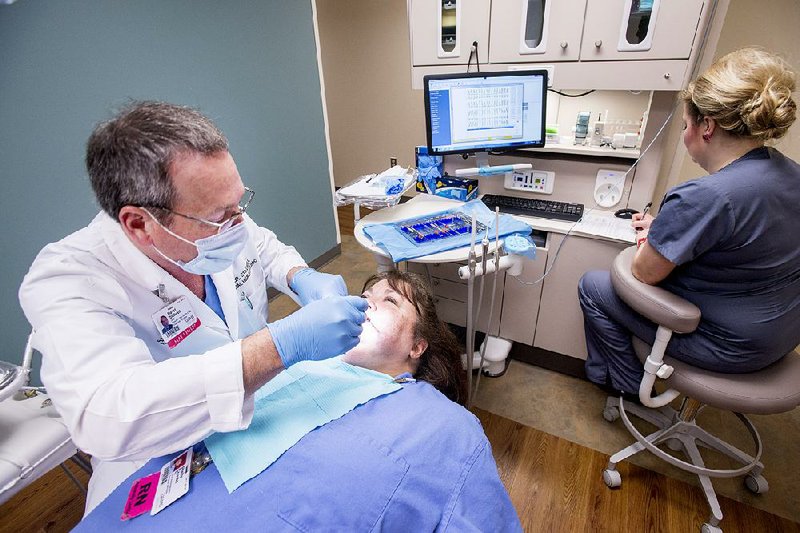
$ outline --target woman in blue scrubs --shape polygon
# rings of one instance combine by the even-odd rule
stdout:
[[[763,50],[750,48],[733,52],[721,58],[683,91],[683,140],[689,154],[709,175],[680,184],[666,193],[657,218],[640,214],[633,216],[638,248],[632,267],[633,275],[647,284],[658,285],[696,304],[703,316],[695,333],[672,336],[666,354],[703,369],[728,373],[745,373],[759,370],[782,358],[800,343],[800,248],[797,235],[800,200],[800,166],[767,144],[782,137],[795,120],[795,75],[783,60]],[[603,387],[636,395],[644,370],[631,345],[631,334],[652,344],[657,326],[634,312],[614,294],[608,271],[587,272],[579,283],[579,298],[584,314],[588,356],[585,368],[589,379]]]

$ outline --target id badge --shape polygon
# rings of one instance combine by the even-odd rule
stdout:
[[[179,498],[188,492],[192,461],[193,449],[189,448],[180,455],[162,467],[158,486],[154,498],[150,514],[154,515],[166,507],[173,503]]]
[[[174,348],[194,331],[200,327],[201,323],[199,319],[195,314],[188,300],[185,296],[181,296],[171,303],[165,306],[152,315],[152,319],[164,342],[170,349]]]
[[[162,467],[160,471],[136,480],[131,488],[120,520],[127,520],[148,512],[153,516],[188,492],[193,456],[193,449],[189,448]]]

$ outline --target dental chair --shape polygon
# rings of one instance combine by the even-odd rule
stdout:
[[[616,468],[617,464],[643,450],[647,450],[670,464],[697,475],[711,510],[711,518],[700,528],[703,533],[721,533],[722,512],[710,478],[745,476],[745,486],[755,494],[767,492],[769,485],[762,473],[764,466],[760,461],[762,445],[758,431],[744,414],[772,414],[790,411],[800,404],[800,353],[793,352],[763,370],[746,374],[723,374],[697,368],[663,355],[672,333],[685,334],[695,330],[700,320],[700,310],[693,304],[663,289],[640,282],[630,270],[637,247],[631,247],[621,252],[614,261],[611,273],[612,284],[619,297],[633,309],[659,325],[653,347],[634,337],[633,342],[637,355],[644,364],[645,372],[639,392],[643,407],[613,396],[608,398],[602,416],[611,423],[621,416],[625,425],[635,438],[637,442],[611,456],[602,478],[609,488],[619,488],[622,479]],[[697,425],[695,419],[705,405],[733,412],[751,435],[756,453],[750,455],[719,439]],[[699,450],[699,446],[718,452],[733,459],[740,467],[731,469],[713,469],[706,467]],[[646,437],[630,423],[629,413],[654,425],[659,429]],[[660,443],[687,456],[691,462],[683,461],[659,448]],[[659,377],[669,389],[657,395],[653,386]],[[685,396],[678,411],[667,405],[680,395]]]
[[[64,461],[71,460],[86,472],[91,474],[91,466],[75,446],[64,423],[41,387],[28,387],[32,357],[31,336],[26,345],[22,366],[0,362],[0,505],[53,468],[60,465],[63,470],[85,495],[86,489],[65,465]]]

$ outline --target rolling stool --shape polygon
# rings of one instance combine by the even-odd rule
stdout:
[[[754,493],[765,493],[769,486],[762,473],[764,467],[760,461],[762,445],[758,431],[744,414],[775,414],[791,410],[800,404],[800,353],[793,352],[762,370],[746,374],[724,374],[703,370],[663,355],[672,333],[688,333],[695,330],[700,319],[700,310],[689,302],[663,289],[640,282],[631,274],[631,265],[637,248],[631,247],[620,253],[613,263],[611,274],[612,284],[619,297],[634,310],[659,325],[653,348],[634,337],[634,349],[646,368],[639,394],[644,407],[613,397],[608,397],[603,417],[610,422],[620,417],[637,442],[611,456],[602,478],[608,487],[617,489],[621,484],[621,476],[615,467],[618,463],[645,449],[671,464],[698,476],[711,510],[711,518],[700,528],[703,533],[721,532],[722,513],[710,478],[745,476],[746,487]],[[723,441],[696,425],[695,418],[705,405],[733,412],[752,436],[756,450],[753,457]],[[741,464],[740,468],[721,470],[706,468],[697,445],[720,452]],[[645,437],[630,423],[627,411],[651,423],[660,429]],[[657,447],[663,443],[675,451],[682,451],[692,462],[681,461]],[[653,384],[658,376],[670,389],[652,398]],[[666,405],[681,394],[685,397],[679,411]]]

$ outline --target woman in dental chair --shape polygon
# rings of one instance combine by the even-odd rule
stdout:
[[[795,75],[783,60],[765,51],[749,47],[721,57],[682,93],[684,141],[689,156],[709,174],[676,186],[666,193],[657,218],[641,214],[633,216],[638,248],[632,267],[633,276],[646,283],[660,286],[697,305],[703,316],[694,333],[672,336],[665,354],[697,367],[722,373],[747,373],[760,370],[789,354],[800,342],[800,247],[798,243],[798,206],[800,202],[800,165],[766,144],[783,137],[796,118]],[[579,299],[584,313],[588,356],[585,366],[588,379],[613,391],[637,395],[644,368],[633,351],[631,334],[652,344],[657,326],[634,312],[614,292],[608,272],[594,271],[586,273],[579,283]]]
[[[498,475],[491,448],[477,418],[461,406],[466,397],[465,378],[455,337],[437,316],[432,296],[420,276],[393,271],[371,277],[363,294],[370,304],[359,345],[336,360],[302,363],[292,366],[256,395],[253,423],[246,431],[214,435],[206,441],[215,463],[192,479],[190,492],[155,516],[139,516],[122,525],[119,519],[133,481],[159,470],[171,457],[154,459],[124,483],[80,524],[76,531],[102,531],[110,527],[213,530],[233,526],[240,530],[281,531],[521,531],[519,520]],[[327,418],[298,429],[299,412]],[[266,469],[253,466],[250,458],[272,454],[276,456]],[[362,389],[371,389],[365,396],[359,396]]]

